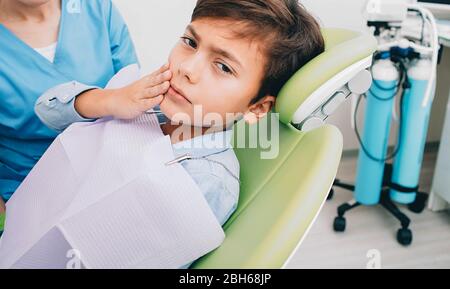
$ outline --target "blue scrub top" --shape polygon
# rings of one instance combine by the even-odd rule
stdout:
[[[39,96],[51,88],[64,83],[75,81],[98,87],[105,87],[109,79],[124,67],[138,62],[135,52],[127,27],[122,18],[110,0],[62,0],[61,11],[60,29],[54,62],[49,61],[0,24],[0,182],[0,196],[7,201],[56,137],[57,133],[44,125],[35,114],[34,105]]]

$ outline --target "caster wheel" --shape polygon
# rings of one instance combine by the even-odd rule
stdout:
[[[428,196],[426,195],[419,194],[414,202],[408,205],[408,209],[413,212],[418,214],[423,212],[424,208],[425,210],[426,203]]]
[[[328,195],[327,199],[328,201],[333,199],[334,195],[334,189],[331,189]]]
[[[413,236],[412,235],[412,231],[408,229],[399,229],[397,233],[397,241],[402,245],[407,246],[411,244]]]
[[[346,227],[346,219],[343,217],[336,217],[333,225],[334,231],[339,232],[344,232]]]

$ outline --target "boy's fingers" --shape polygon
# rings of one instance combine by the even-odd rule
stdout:
[[[153,98],[156,96],[162,95],[166,93],[168,90],[170,86],[170,82],[166,81],[161,84],[157,85],[147,89],[146,90],[143,98],[149,99],[147,98]]]
[[[169,69],[168,71],[166,71],[158,76],[159,78],[160,76],[160,82],[158,83],[166,82],[164,81],[169,81],[172,77],[172,73]]]
[[[143,111],[147,111],[154,108],[156,106],[160,104],[164,100],[164,96],[163,95],[159,95],[159,96],[150,99],[146,99],[142,100],[143,110]]]
[[[154,76],[151,75],[146,78],[146,82],[145,86],[148,87],[152,87],[160,84],[171,79],[172,75],[171,71],[169,70]]]
[[[166,63],[160,67],[160,68],[154,73],[159,74],[169,69],[169,63]]]
[[[168,70],[169,70],[170,67],[168,63],[166,63],[157,70],[150,74],[149,76],[156,76],[163,73]]]
[[[164,65],[160,67],[160,72],[163,72],[169,69],[170,67],[169,63],[165,63]]]

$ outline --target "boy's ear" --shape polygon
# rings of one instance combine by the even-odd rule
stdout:
[[[266,96],[264,97],[254,104],[250,105],[247,111],[244,115],[244,119],[247,123],[251,125],[255,124],[261,119],[265,117],[272,109],[275,104],[276,98],[273,96]]]

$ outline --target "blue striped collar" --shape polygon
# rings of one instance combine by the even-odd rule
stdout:
[[[200,136],[181,142],[172,145],[174,152],[177,157],[187,154],[191,155],[193,157],[206,157],[212,155],[218,154],[226,151],[232,148],[231,139],[232,141],[232,130],[226,130],[207,134]],[[162,124],[166,123],[169,119],[164,115],[157,115],[159,123]]]
[[[189,154],[194,157],[206,157],[212,155],[218,154],[226,151],[232,149],[231,138],[232,140],[232,130],[226,130],[228,131],[223,131],[207,134],[190,139],[179,143],[173,144],[173,148],[175,153],[177,157],[185,154]]]

